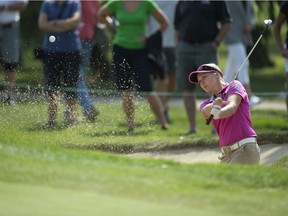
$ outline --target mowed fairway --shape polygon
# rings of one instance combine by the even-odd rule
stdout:
[[[189,215],[193,214],[202,215],[212,214],[212,211],[203,211],[202,207],[198,207],[190,208],[181,206],[156,203],[114,196],[108,196],[108,195],[82,191],[75,191],[64,189],[58,189],[46,187],[20,185],[0,183],[1,196],[0,209],[1,215],[20,216],[24,215],[55,216],[73,216],[86,215],[84,216],[101,215],[111,216],[120,215],[136,215],[140,216],[153,215],[162,215],[171,216],[179,214],[184,215]],[[10,205],[14,202],[14,207]]]
[[[193,209],[180,206],[175,206],[151,203],[144,201],[105,195],[91,192],[79,191],[75,191],[64,189],[58,189],[42,186],[43,187],[14,184],[0,183],[1,197],[0,201],[1,215],[20,216],[20,215],[59,216],[59,215],[66,216],[73,216],[86,215],[84,216],[101,215],[111,216],[120,215],[137,215],[141,216],[150,215],[177,215],[177,213],[181,213],[181,215],[190,215],[193,213],[197,213],[197,215],[204,215],[202,209]],[[14,202],[14,206],[10,205]]]
[[[44,102],[28,102],[12,107],[2,106],[0,112],[1,121],[0,134],[0,215],[7,216],[26,216],[30,215],[45,216],[59,215],[63,216],[84,215],[141,215],[211,215],[215,216],[219,215],[283,215],[287,213],[288,172],[287,168],[268,166],[228,166],[216,164],[182,164],[166,160],[134,159],[126,156],[113,153],[106,153],[95,150],[98,145],[113,150],[118,144],[121,148],[138,147],[161,146],[167,143],[174,143],[174,147],[189,144],[193,145],[194,140],[201,141],[211,130],[205,126],[197,135],[182,137],[181,133],[186,127],[182,122],[184,112],[182,106],[170,107],[175,114],[173,127],[164,132],[159,130],[159,126],[155,124],[147,106],[136,105],[142,115],[137,117],[139,126],[136,131],[131,134],[125,133],[126,129],[117,104],[99,104],[100,109],[104,111],[95,124],[84,123],[71,127],[60,126],[51,130],[43,128],[46,118],[46,107]],[[285,137],[286,125],[285,114],[280,112],[265,112],[261,114],[258,110],[257,114],[262,123],[263,127],[258,130],[271,133],[275,130]],[[264,125],[268,115],[273,115],[274,124],[273,128]],[[210,137],[204,146],[214,145],[209,139],[215,139]]]
[[[207,164],[183,165],[167,161],[141,160],[133,160],[126,157],[94,152],[85,152],[72,150],[64,151],[60,148],[48,149],[41,147],[24,147],[6,144],[1,144],[0,185],[0,215],[14,216],[43,215],[132,215],[241,215],[285,215],[287,211],[287,202],[288,170],[283,168],[249,166],[224,166]]]

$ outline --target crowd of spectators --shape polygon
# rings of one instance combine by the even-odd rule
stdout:
[[[168,101],[175,90],[183,92],[183,100],[189,126],[186,134],[197,133],[195,85],[188,82],[188,75],[202,64],[219,62],[217,51],[220,44],[227,46],[228,53],[224,75],[224,80],[229,81],[246,57],[247,47],[253,43],[251,35],[255,22],[252,1],[161,1],[153,0],[131,1],[113,1],[47,0],[42,2],[39,10],[38,25],[39,31],[45,33],[41,47],[43,54],[43,74],[48,103],[48,119],[47,124],[50,128],[57,124],[57,110],[61,96],[65,99],[64,120],[69,125],[78,124],[77,103],[81,106],[84,115],[88,121],[95,122],[100,113],[95,104],[95,99],[90,93],[87,71],[91,68],[101,71],[97,78],[113,84],[121,94],[123,110],[126,116],[127,126],[129,133],[135,129],[134,117],[135,113],[135,106],[133,100],[133,90],[141,91],[146,98],[162,129],[166,130],[172,122],[170,117]],[[29,0],[20,1],[0,1],[0,59],[4,74],[4,103],[10,105],[16,104],[13,94],[17,71],[21,60],[20,20],[21,12],[29,7]],[[237,78],[244,86],[248,94],[251,106],[261,102],[261,99],[252,93],[249,76],[249,60]],[[285,20],[287,4],[283,4],[275,28],[275,34],[280,51],[286,57],[286,48],[280,34],[281,27]],[[153,49],[157,48],[160,55],[154,56],[147,52],[149,46]],[[55,41],[48,40],[50,36],[55,37]],[[112,49],[107,48],[112,44]]]

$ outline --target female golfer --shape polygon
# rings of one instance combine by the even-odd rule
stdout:
[[[219,142],[222,153],[219,158],[222,162],[230,164],[259,164],[260,160],[260,149],[257,143],[257,135],[252,126],[250,113],[250,109],[248,95],[243,85],[239,81],[235,80],[229,86],[229,83],[225,83],[223,79],[223,74],[218,66],[212,63],[202,65],[195,71],[190,73],[189,80],[192,83],[199,83],[201,88],[206,92],[213,95],[214,100],[212,99],[207,99],[201,104],[200,109],[202,116],[207,120],[211,114],[213,117],[212,122],[219,136]]]

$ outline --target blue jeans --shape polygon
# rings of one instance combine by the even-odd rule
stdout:
[[[82,46],[81,57],[81,64],[79,77],[77,86],[79,102],[85,114],[88,115],[94,108],[93,101],[89,93],[89,90],[86,81],[86,72],[89,66],[91,55],[92,49],[92,45],[90,41],[82,40],[81,42]]]

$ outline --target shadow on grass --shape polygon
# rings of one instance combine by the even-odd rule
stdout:
[[[111,143],[103,143],[105,142],[95,144],[75,145],[70,144],[66,145],[65,144],[65,148],[69,148],[74,149],[103,151],[104,152],[115,153],[126,154],[144,152],[155,152],[169,150],[175,150],[192,148],[199,147],[204,147],[208,148],[210,147],[215,148],[213,147],[218,147],[218,140],[216,139],[215,139],[200,138],[192,140],[165,144],[163,143],[160,145],[155,144],[155,145],[152,144],[148,141],[141,144],[136,144],[136,145],[124,143],[119,143],[115,144]]]
[[[91,137],[101,137],[118,136],[125,136],[129,135],[130,136],[135,136],[146,135],[152,133],[153,131],[152,129],[140,130],[135,129],[134,131],[120,130],[118,129],[117,131],[113,130],[103,131],[103,132],[85,133],[86,137],[87,135]]]
[[[37,123],[31,127],[27,128],[27,131],[59,131],[64,130],[70,127],[71,127],[71,125],[62,123],[60,124],[50,125],[46,123],[42,124],[44,123]]]
[[[110,144],[108,145],[104,143],[100,144],[92,144],[83,146],[67,145],[66,144],[65,148],[78,149],[84,150],[101,151],[108,153],[126,154],[136,152],[138,152],[132,144],[121,144],[123,145]],[[137,148],[142,148],[138,146]]]
[[[117,125],[117,129],[108,129],[105,131],[104,132],[102,128],[100,131],[87,132],[83,133],[84,135],[92,137],[100,137],[119,136],[128,136],[126,135],[133,136],[139,136],[146,135],[150,134],[154,132],[153,128],[142,123],[136,123],[135,125],[135,129],[132,131],[128,131],[127,126],[127,124],[123,122],[122,122],[118,124]]]
[[[276,133],[274,133],[276,132],[258,133],[258,139],[257,137],[258,144],[276,143],[283,144],[288,143],[288,130],[284,130]]]

